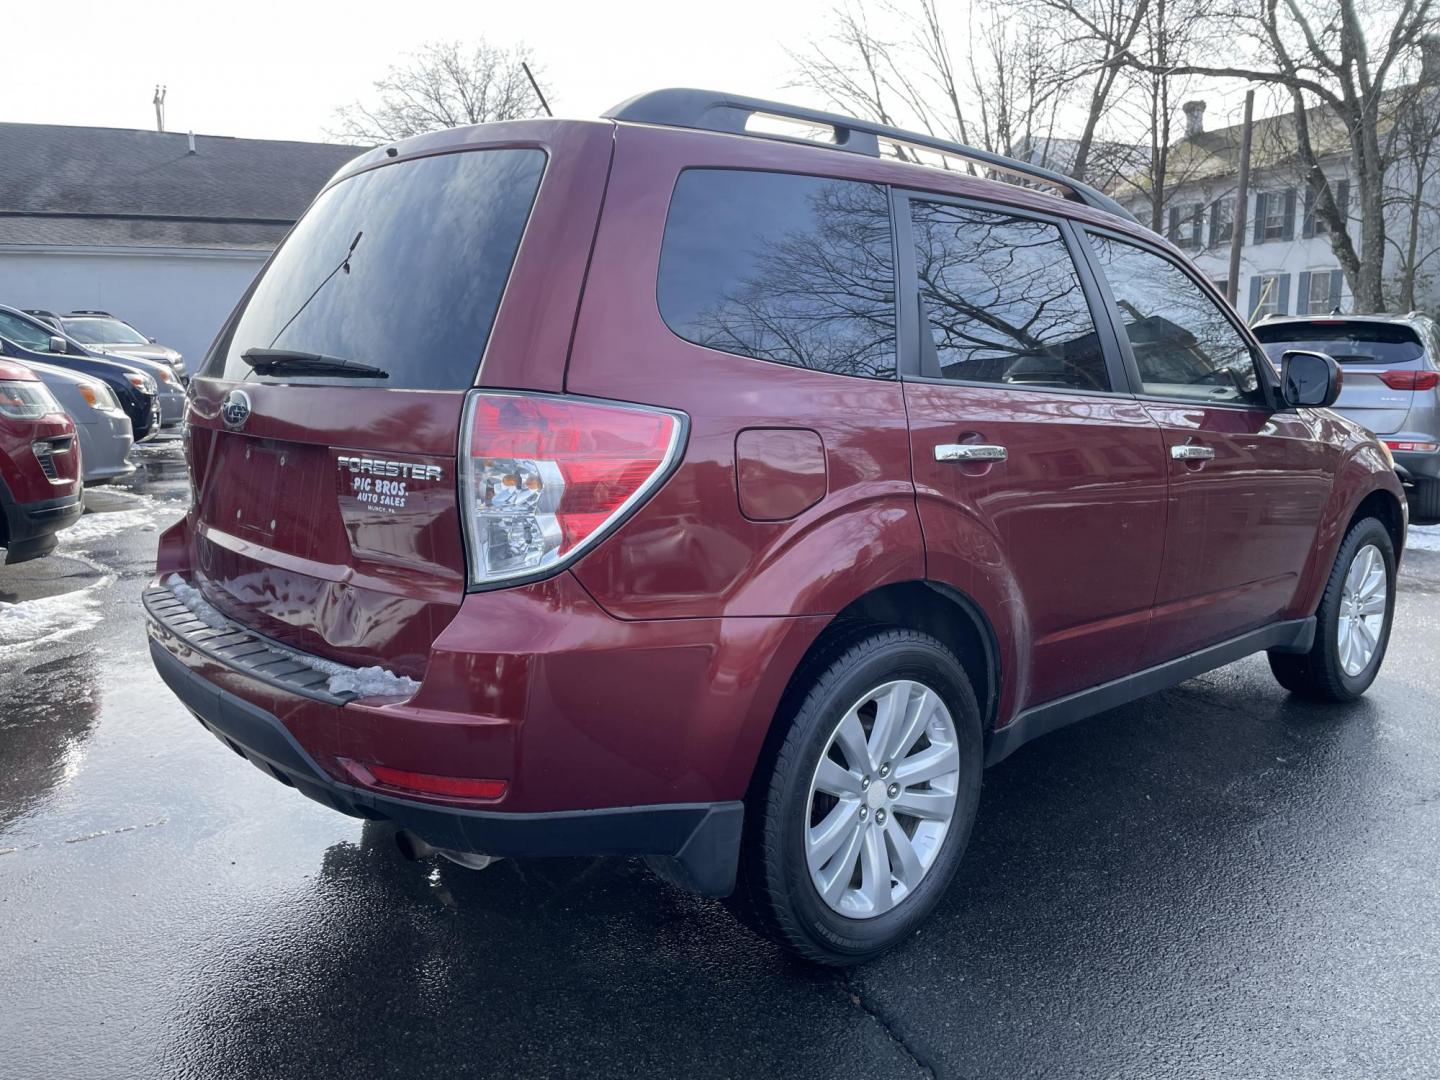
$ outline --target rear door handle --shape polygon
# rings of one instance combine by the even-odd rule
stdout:
[[[989,444],[938,444],[934,450],[935,460],[942,462],[968,462],[1005,461],[1008,455],[1005,446]]]
[[[1201,460],[1211,460],[1216,456],[1212,447],[1190,444],[1176,445],[1171,447],[1171,455],[1173,459],[1182,461]]]

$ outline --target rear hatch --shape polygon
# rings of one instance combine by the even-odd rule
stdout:
[[[555,217],[591,216],[568,233],[589,240],[604,183],[608,155],[556,169],[552,137],[486,139],[484,128],[431,139],[393,160],[373,152],[356,171],[323,192],[277,251],[212,348],[192,391],[188,449],[195,488],[192,524],[194,585],[228,617],[304,652],[355,666],[379,665],[400,675],[422,678],[430,644],[453,616],[465,593],[467,574],[456,487],[455,459],[465,394],[475,383],[482,356],[504,338],[524,350],[536,335],[505,331],[501,307],[521,306],[539,278],[531,269],[537,224],[542,239],[556,231]],[[576,195],[575,170],[593,173],[591,197]],[[543,127],[505,124],[506,136]],[[544,382],[551,365],[537,356],[537,376]],[[568,301],[571,318],[579,295],[576,281]],[[572,181],[555,194],[556,176]]]
[[[1320,319],[1259,325],[1254,329],[1272,360],[1277,364],[1286,349],[1313,349],[1331,354],[1341,366],[1343,375],[1342,391],[1334,408],[1376,434],[1385,435],[1403,430],[1415,393],[1412,388],[1423,374],[1433,370],[1420,335],[1414,328],[1404,323],[1349,319]]]

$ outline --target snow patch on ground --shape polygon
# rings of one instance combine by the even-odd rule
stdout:
[[[296,661],[328,676],[327,690],[333,695],[352,694],[359,698],[376,697],[409,697],[419,690],[419,683],[411,678],[398,675],[377,665],[358,669],[277,646],[279,650]],[[177,575],[172,573],[162,582],[180,601],[206,625],[217,628],[229,625],[230,621],[204,599],[200,592]]]
[[[98,573],[97,580],[77,591],[12,604],[0,602],[0,661],[12,655],[57,642],[97,625],[104,615],[99,609],[99,590],[115,582],[115,576],[87,559],[79,558]]]
[[[99,540],[118,534],[134,530],[154,532],[159,528],[155,519],[159,508],[153,505],[148,505],[141,508],[120,511],[86,514],[59,534],[61,550],[67,552],[85,549]]]
[[[1435,526],[1411,526],[1408,531],[1406,547],[1411,550],[1440,551],[1440,525]]]

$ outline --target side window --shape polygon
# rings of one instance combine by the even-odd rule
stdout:
[[[846,375],[895,378],[896,346],[893,249],[888,193],[883,187],[864,183],[768,172],[692,169],[681,173],[670,204],[661,253],[657,297],[662,318],[677,335],[699,345],[764,360]]]
[[[26,349],[39,352],[49,352],[49,335],[28,322],[0,311],[0,334]]]
[[[1053,224],[1001,212],[916,200],[910,204],[922,317],[922,362],[926,371],[948,379],[1091,392],[1112,389],[1101,345],[1077,272],[1059,229]]]
[[[1250,346],[1220,307],[1186,273],[1169,260],[1135,246],[1103,236],[1090,235],[1090,241],[1112,290],[1146,393],[1160,396],[1257,405],[1266,404]]]

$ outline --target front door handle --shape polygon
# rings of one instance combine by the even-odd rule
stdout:
[[[1176,445],[1171,447],[1171,455],[1173,459],[1182,461],[1211,460],[1216,456],[1213,448],[1206,446],[1190,444]]]
[[[1007,451],[1004,446],[989,444],[938,444],[934,450],[935,460],[941,462],[979,462],[1002,461],[1007,460]]]

